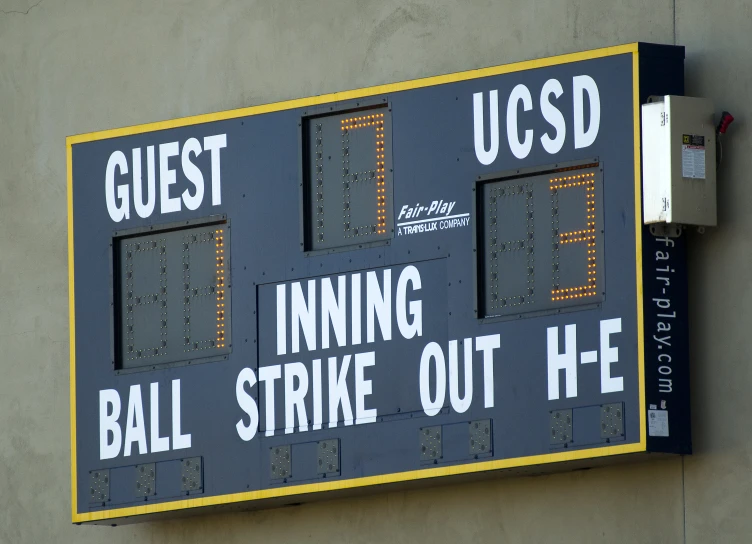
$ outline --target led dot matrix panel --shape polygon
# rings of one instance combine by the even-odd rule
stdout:
[[[213,358],[230,352],[230,326],[229,225],[224,222],[199,226],[128,234],[114,239],[114,275],[115,367],[122,370]]]
[[[602,165],[592,163],[511,177],[492,177],[476,185],[478,216],[476,238],[478,248],[479,272],[478,285],[482,317],[514,316],[537,312],[550,312],[581,305],[600,303],[606,295],[604,274],[598,273],[604,262],[602,205],[603,175]]]
[[[304,152],[305,247],[306,251],[331,249],[389,240],[393,235],[392,170],[391,145],[391,114],[388,107],[384,106],[304,119]]]

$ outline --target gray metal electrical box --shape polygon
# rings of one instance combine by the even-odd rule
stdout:
[[[716,145],[712,102],[706,99],[677,96],[664,96],[642,105],[643,210],[645,224],[660,223],[705,226],[717,225],[716,200]]]

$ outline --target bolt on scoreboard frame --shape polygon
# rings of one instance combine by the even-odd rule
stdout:
[[[73,137],[67,139],[69,219],[72,522],[122,523],[183,511],[268,507],[381,489],[511,474],[573,469],[652,454],[690,453],[686,238],[655,238],[641,222],[640,107],[650,95],[683,94],[683,47],[632,44]]]

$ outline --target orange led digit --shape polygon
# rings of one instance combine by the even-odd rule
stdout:
[[[393,234],[391,200],[392,175],[387,154],[391,115],[385,104],[379,104],[376,108],[358,111],[328,112],[324,115],[304,118],[302,123],[304,138],[304,162],[302,192],[304,211],[301,250],[306,251],[326,251],[349,246],[365,247],[364,244],[383,243]]]
[[[225,347],[224,296],[225,292],[224,285],[224,238],[222,230],[218,229],[215,232],[215,248],[217,265],[217,286],[215,290],[216,297],[217,317],[216,345],[219,349]]]
[[[586,228],[582,229],[558,233],[558,239],[553,253],[558,257],[559,244],[587,243],[587,279],[584,285],[572,287],[561,287],[555,283],[551,292],[551,301],[561,301],[593,296],[597,294],[596,253],[595,202],[595,172],[589,172],[575,175],[550,178],[550,188],[552,192],[552,197],[556,198],[558,191],[573,188],[585,188],[586,216]],[[558,262],[554,262],[555,271],[558,266]]]
[[[347,149],[349,141],[349,130],[361,128],[374,127],[376,136],[375,147],[376,166],[375,170],[376,186],[376,209],[377,213],[376,222],[369,230],[368,226],[352,228],[354,235],[385,234],[387,230],[385,183],[384,136],[384,113],[367,115],[341,120],[341,129],[343,136],[343,151]],[[344,208],[343,220],[345,231],[351,230],[349,208],[346,204]],[[350,161],[346,160],[343,167],[343,175],[346,179],[350,173],[348,167]],[[344,180],[345,197],[349,197],[349,181]],[[353,179],[357,181],[357,173]]]

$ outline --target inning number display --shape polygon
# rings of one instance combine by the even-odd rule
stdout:
[[[305,205],[305,250],[310,251],[347,247],[388,240],[393,237],[393,217],[391,159],[391,115],[387,106],[305,119],[304,129],[305,181],[304,193]]]
[[[605,295],[603,268],[602,171],[597,163],[577,168],[484,182],[476,188],[480,217],[478,222],[479,278],[482,318],[550,311],[569,307],[602,302]]]
[[[115,365],[117,369],[129,369],[206,359],[230,353],[230,325],[229,226],[225,223],[215,224],[119,237],[114,239],[115,275]]]

